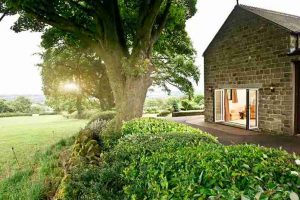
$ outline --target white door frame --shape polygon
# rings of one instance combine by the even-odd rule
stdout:
[[[256,116],[256,126],[251,127],[251,108],[250,106],[251,104],[249,100],[250,100],[250,96],[251,95],[246,95],[249,99],[247,100],[248,104],[247,106],[250,108],[248,108],[248,112],[247,116],[249,116],[248,121],[248,125],[247,129],[251,130],[256,129],[257,129],[259,125],[258,124],[259,121],[258,118],[259,115],[258,114],[259,110],[258,112],[259,102],[259,89],[255,88],[256,89],[250,88],[252,89],[247,89],[247,90],[249,93],[250,94],[250,91],[256,91],[256,114],[255,112]]]
[[[224,89],[216,89],[214,92],[214,121],[217,122],[224,122],[225,116],[224,100]],[[217,104],[216,97],[218,95],[216,95],[219,91],[221,94],[221,119],[216,120],[218,119],[216,119],[217,114],[216,107],[217,109],[216,102]]]

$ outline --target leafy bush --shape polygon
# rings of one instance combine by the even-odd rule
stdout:
[[[64,192],[64,199],[193,199],[289,199],[289,195],[296,196],[299,191],[300,180],[299,175],[300,167],[296,165],[295,159],[300,159],[281,150],[269,149],[249,145],[227,146],[220,145],[215,138],[196,129],[181,124],[160,119],[144,118],[125,123],[122,130],[124,135],[113,148],[108,151],[102,151],[100,167],[93,165],[82,165],[73,169],[67,179]]]
[[[108,125],[108,121],[100,119],[99,119],[89,122],[87,126],[86,127],[86,128],[91,130],[96,133],[100,133],[104,131],[107,127]]]
[[[116,115],[116,111],[102,111],[104,112],[99,112],[93,115],[90,122],[94,121],[95,120],[102,120],[109,121],[113,119]]]
[[[192,110],[193,108],[190,102],[191,101],[186,100],[182,100],[181,103],[182,106],[184,110]]]
[[[169,115],[170,114],[172,113],[168,110],[164,111],[162,111],[156,116],[161,117],[165,117]]]
[[[145,113],[148,114],[155,114],[159,112],[159,109],[155,107],[150,107],[152,108],[145,108]]]
[[[30,113],[0,113],[0,118],[11,117],[16,117],[27,116],[31,116],[34,114]],[[43,116],[46,115],[57,115],[57,113],[53,112],[55,113],[40,113],[39,115]]]
[[[195,102],[194,101],[190,101],[186,99],[187,100],[182,100],[181,104],[183,108],[183,110],[200,110],[201,108],[202,107]]]
[[[104,131],[105,128],[106,130],[108,123],[108,121],[112,120],[115,117],[116,113],[115,111],[105,111],[103,112],[99,112],[93,116],[89,123],[87,124],[86,128],[88,128],[94,131],[95,132],[99,133]]]
[[[0,113],[0,118],[9,117],[26,116],[32,116],[32,114],[30,113]]]
[[[123,188],[126,184],[123,178],[122,171],[133,162],[138,162],[144,156],[149,156],[157,152],[163,153],[164,152],[171,152],[177,149],[188,146],[193,147],[200,145],[207,142],[215,142],[205,136],[205,135],[189,133],[163,133],[165,134],[149,135],[129,135],[119,140],[119,142],[111,151],[103,153],[102,168],[98,168],[91,166],[86,166],[72,171],[70,179],[66,188],[67,199],[83,199],[87,197],[90,199],[124,199],[124,195]]]
[[[70,114],[66,113],[65,115],[67,118],[82,119],[90,119],[96,115],[98,112],[99,114],[99,110],[95,109],[90,109],[92,110],[83,110],[81,115],[79,117],[78,112],[79,111],[75,111]]]
[[[0,99],[0,113],[4,113],[13,112],[13,108],[11,107],[10,102],[3,99]]]
[[[105,177],[103,177],[103,169],[97,166],[87,165],[89,166],[82,166],[71,171],[68,181],[66,182],[62,199],[67,200],[71,200],[76,199],[80,200],[93,199],[103,199],[108,200],[110,199],[115,200],[119,199],[118,195],[110,194],[106,194],[107,192],[105,187]],[[111,188],[112,191],[115,188]]]
[[[153,134],[174,133],[195,133],[202,134],[206,136],[212,140],[217,141],[215,140],[217,139],[209,134],[204,133],[198,129],[196,129],[186,125],[170,121],[164,119],[148,118],[140,118],[142,119],[137,119],[124,123],[123,127],[122,128],[122,134],[125,135],[129,135],[133,134],[138,135]]]
[[[299,173],[300,167],[295,164],[295,157],[283,151],[246,145],[234,146],[227,147],[215,144],[204,144],[196,147],[184,147],[180,149],[174,149],[174,151],[156,152],[149,156],[143,156],[137,161],[132,162],[124,171],[124,181],[127,185],[124,188],[127,199],[270,199],[289,199],[290,194],[295,195],[300,192],[299,187],[300,182]]]
[[[193,99],[194,102],[201,106],[202,105],[204,105],[204,95],[195,95]]]
[[[179,102],[173,102],[172,107],[173,105],[173,111],[175,112],[179,112],[180,110],[178,103]]]

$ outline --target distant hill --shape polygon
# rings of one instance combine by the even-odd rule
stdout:
[[[18,97],[22,96],[27,98],[31,100],[33,104],[34,103],[43,104],[45,103],[45,96],[43,95],[0,95],[0,99],[4,99],[9,101],[14,100]]]

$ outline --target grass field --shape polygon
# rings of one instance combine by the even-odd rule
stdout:
[[[36,151],[43,151],[63,138],[69,137],[77,133],[80,129],[84,127],[87,122],[86,120],[67,119],[58,115],[56,116],[23,117],[0,118],[0,180],[10,176],[19,170],[32,164],[32,160]],[[12,150],[12,146],[14,148],[20,167],[19,167]]]

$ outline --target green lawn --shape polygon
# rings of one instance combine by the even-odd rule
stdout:
[[[77,133],[80,129],[84,127],[88,120],[67,119],[58,115],[56,116],[23,117],[0,118],[0,180],[8,177],[15,173],[19,168],[12,151],[12,147],[14,147],[17,158],[22,168],[32,163],[35,152],[40,150],[44,150],[51,145],[56,143],[63,138],[69,137]]]

